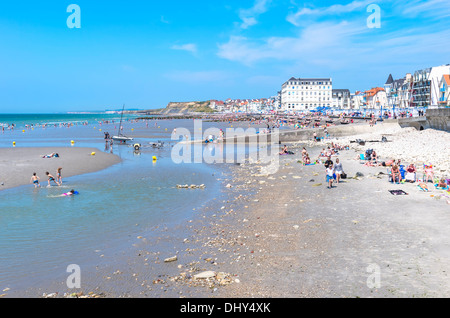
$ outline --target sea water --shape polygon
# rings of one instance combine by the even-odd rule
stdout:
[[[194,209],[203,203],[216,197],[220,192],[216,166],[203,164],[175,164],[171,157],[171,150],[174,143],[171,139],[171,131],[178,126],[193,130],[193,121],[173,121],[124,123],[126,132],[131,133],[132,129],[144,136],[134,140],[142,145],[138,153],[129,145],[113,145],[112,149],[104,142],[104,132],[108,130],[112,136],[118,124],[101,124],[95,121],[86,126],[78,125],[68,127],[53,126],[22,130],[16,129],[0,134],[0,147],[10,147],[13,139],[18,147],[91,147],[118,155],[123,161],[104,170],[63,179],[63,185],[35,189],[33,184],[6,190],[0,192],[0,288],[10,288],[16,290],[43,286],[56,277],[64,274],[68,265],[77,264],[81,266],[90,262],[96,250],[119,250],[130,246],[122,244],[130,237],[135,237],[163,224],[170,226],[192,217]],[[176,184],[204,184],[206,189],[177,189]],[[160,149],[151,148],[150,144],[156,141],[165,142],[165,146]],[[73,189],[78,190],[78,195],[67,197],[60,195]],[[71,139],[77,142],[72,146]]]

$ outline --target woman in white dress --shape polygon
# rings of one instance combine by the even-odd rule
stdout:
[[[340,178],[343,172],[342,162],[341,164],[338,157],[337,159],[336,157],[336,164],[334,166],[334,172],[336,175],[336,182],[339,183]]]

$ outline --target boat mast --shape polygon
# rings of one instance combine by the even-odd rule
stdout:
[[[120,124],[119,127],[118,136],[121,136],[121,132],[122,122],[123,114],[125,105],[124,103],[123,108],[121,114]]]

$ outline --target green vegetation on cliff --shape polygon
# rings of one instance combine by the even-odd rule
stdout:
[[[214,113],[217,111],[211,108],[210,107],[210,103],[209,101],[205,101],[201,102],[199,101],[196,101],[192,102],[172,102],[167,105],[167,107],[160,113]]]

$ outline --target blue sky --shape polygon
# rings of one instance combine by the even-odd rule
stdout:
[[[272,0],[226,1],[222,0],[208,1],[115,1],[60,0],[52,1],[0,2],[0,112],[55,112],[119,108],[125,103],[128,108],[148,109],[165,107],[171,101],[269,97],[275,95],[282,83],[291,77],[333,77],[333,88],[347,88],[353,91],[383,85],[391,72],[395,79],[422,68],[450,63],[450,6],[446,0],[318,1]],[[66,10],[71,3],[79,5],[81,12],[81,29],[70,29],[65,22],[70,14]],[[381,8],[381,28],[369,28],[367,7],[373,3]]]

